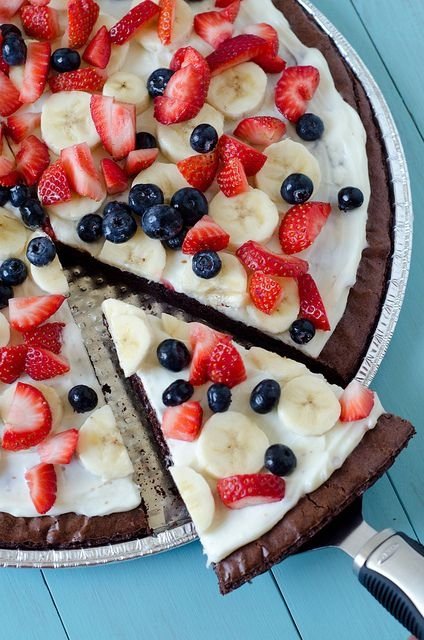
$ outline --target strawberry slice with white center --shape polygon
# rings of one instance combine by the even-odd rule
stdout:
[[[245,380],[247,376],[242,357],[232,342],[226,339],[218,342],[210,354],[207,370],[208,379],[215,383],[223,383],[231,388],[239,384]]]
[[[20,94],[12,82],[4,72],[5,71],[0,70],[0,115],[5,117],[9,116],[19,109],[22,105],[20,98]]]
[[[265,314],[270,315],[277,309],[283,297],[284,291],[282,286],[274,276],[258,271],[253,273],[250,279],[249,286],[249,291],[250,297],[254,305]]]
[[[24,341],[27,346],[41,347],[47,349],[56,354],[60,353],[62,346],[62,336],[65,325],[64,323],[56,322],[47,323],[24,332],[23,337]]]
[[[177,166],[180,172],[189,184],[193,187],[205,192],[211,185],[215,178],[218,168],[218,155],[216,151],[205,154],[199,154],[185,159],[177,163]]]
[[[237,158],[229,158],[221,163],[217,176],[217,181],[221,191],[223,192],[226,197],[230,198],[249,191],[249,185],[244,167],[241,161]]]
[[[88,40],[99,14],[99,5],[92,0],[69,0],[68,7],[68,47],[77,49],[83,46]]]
[[[25,474],[25,479],[28,485],[31,499],[37,512],[41,514],[47,513],[53,506],[56,500],[57,488],[57,479],[55,470],[52,464],[41,463],[27,470]]]
[[[251,145],[268,146],[281,140],[286,132],[286,126],[284,122],[278,118],[269,116],[255,116],[246,118],[239,123],[234,132],[234,135],[244,140]]]
[[[82,57],[84,61],[93,66],[101,69],[105,69],[109,62],[111,55],[111,42],[109,32],[105,26],[103,25],[96,33],[93,38],[88,44],[84,52]]]
[[[247,507],[281,501],[285,495],[285,482],[283,478],[272,474],[245,474],[241,475],[235,475],[220,479],[217,484],[217,490],[223,504],[230,509],[241,509]]]
[[[116,23],[110,30],[111,43],[121,45],[128,41],[133,36],[135,32],[143,26],[149,24],[149,22],[159,14],[160,8],[156,3],[149,0],[145,0],[135,6]]]
[[[154,99],[154,117],[163,124],[175,124],[196,117],[206,101],[207,92],[209,83],[209,76],[203,76],[194,65],[190,64],[182,67],[173,74],[167,85],[163,95]]]
[[[35,102],[43,93],[46,83],[49,70],[50,61],[51,47],[49,42],[41,42],[31,41],[27,43],[27,55],[24,70],[22,85],[19,97],[20,101],[26,104]]]
[[[166,408],[162,420],[162,427],[163,435],[168,438],[191,442],[197,439],[201,429],[203,414],[203,410],[199,402],[193,401],[188,401],[178,406]]]
[[[205,59],[195,48],[189,46],[187,47],[178,49],[172,57],[170,65],[171,70],[176,71],[187,66],[192,65],[203,78],[205,85],[206,94],[209,87],[210,79],[211,76],[209,67]]]
[[[24,113],[20,113],[9,116],[6,122],[6,134],[16,143],[20,143],[38,127],[39,127],[41,119],[41,113],[35,113],[28,112]]]
[[[107,193],[111,195],[121,193],[127,189],[128,185],[128,177],[121,167],[114,161],[108,158],[103,158],[100,164],[106,187]]]
[[[275,253],[270,251],[255,241],[248,241],[239,247],[236,253],[237,256],[247,269],[251,271],[260,271],[267,274],[283,277],[292,277],[296,278],[308,271],[308,264],[305,260],[292,256],[287,256]]]
[[[9,384],[15,381],[24,371],[25,361],[27,349],[26,345],[18,345],[14,346],[7,346],[0,349],[0,381]]]
[[[15,169],[15,164],[11,159],[4,156],[0,156],[0,186],[10,187],[16,184],[19,178],[19,174]]]
[[[242,63],[250,61],[262,53],[267,52],[268,42],[261,37],[249,34],[242,34],[231,38],[227,39],[218,46],[216,50],[209,55],[206,59],[211,71],[212,75],[216,75],[227,69]]]
[[[156,160],[159,154],[159,148],[148,148],[146,149],[137,149],[130,152],[127,157],[125,165],[125,171],[128,176],[135,176],[141,171],[151,166]]]
[[[238,14],[240,7],[240,0],[235,0],[229,4],[226,8],[221,11],[210,11],[197,14],[194,19],[194,30],[200,37],[213,47],[216,48],[223,42],[232,36],[233,32],[233,24]]]
[[[46,144],[34,135],[29,135],[22,143],[19,151],[16,156],[17,169],[27,185],[31,186],[36,184],[45,170],[48,166],[50,162],[50,155]]]
[[[62,91],[85,91],[90,92],[97,91],[101,91],[105,82],[106,78],[100,71],[90,67],[86,67],[75,70],[58,74],[49,78],[49,83],[51,91],[55,93]]]
[[[364,387],[356,380],[352,380],[343,392],[342,396],[340,398],[341,411],[340,420],[342,422],[350,422],[364,419],[369,416],[373,408],[375,401],[375,395],[371,390]]]
[[[288,211],[282,221],[279,230],[279,239],[283,252],[289,255],[300,252],[311,246],[321,231],[327,220],[331,212],[331,206],[329,203],[317,202],[306,202],[306,203],[293,206]]]
[[[176,4],[176,0],[160,0],[159,7],[160,5],[160,11],[158,23],[158,32],[159,38],[163,45],[169,45],[172,40],[172,34],[175,18]]]
[[[5,420],[5,429],[3,433],[2,446],[5,449],[15,451],[27,449],[40,443],[50,432],[52,425],[52,416],[49,404],[40,390],[29,384],[18,382],[14,393],[10,407]]]
[[[328,331],[331,329],[326,310],[317,286],[315,282],[310,274],[304,274],[298,278],[298,283],[300,302],[300,307],[299,316],[310,320],[316,328],[324,331]]]
[[[136,121],[136,112],[135,105],[116,102],[113,97],[94,95],[91,98],[90,107],[91,115],[97,131],[106,150],[114,159],[119,160],[125,158],[129,153],[135,149]]]
[[[77,445],[79,432],[75,429],[69,429],[49,437],[45,440],[36,448],[42,462],[52,464],[69,464],[75,452]]]
[[[230,235],[221,227],[208,215],[204,215],[188,232],[184,240],[182,247],[182,253],[192,255],[200,251],[206,250],[219,251],[224,249],[229,245]]]
[[[9,308],[9,321],[11,326],[19,332],[25,332],[40,325],[53,315],[61,306],[67,297],[57,294],[55,295],[48,295],[28,297],[18,297],[10,299],[8,304]]]
[[[41,40],[46,40],[50,41],[56,39],[60,34],[59,17],[57,11],[46,6],[38,6],[26,5],[21,9],[20,14],[24,30],[27,35],[33,38]]]
[[[85,196],[97,201],[103,200],[104,196],[104,190],[101,177],[95,165],[91,151],[87,143],[81,143],[62,150],[60,156],[65,171],[72,189],[80,195]]]
[[[279,42],[278,32],[270,25],[266,23],[260,23],[247,26],[243,32],[249,34],[253,34],[262,38],[268,43],[267,48],[252,60],[260,66],[267,73],[280,73],[286,68],[286,63],[282,58],[278,56]]]
[[[306,112],[308,104],[314,95],[318,87],[320,79],[320,75],[318,69],[312,66],[293,66],[285,69],[281,77],[276,86],[275,93],[275,102],[278,109],[290,122],[296,123],[302,115]]]
[[[200,323],[190,323],[190,343],[192,351],[192,357],[190,367],[190,383],[195,386],[202,385],[208,381],[208,367],[211,354],[216,345],[225,341],[230,343],[231,337],[213,330]]]
[[[259,172],[267,160],[267,156],[262,153],[231,136],[225,134],[221,136],[218,145],[218,151],[219,159],[224,162],[232,158],[236,158],[240,160],[243,166],[247,176],[252,176]]]
[[[0,15],[1,21],[6,18],[10,18],[14,16],[18,11],[23,4],[24,4],[25,0],[1,0],[0,11]]]
[[[57,160],[54,164],[50,165],[43,173],[38,184],[38,196],[43,205],[53,205],[68,201],[70,200],[72,196],[70,187],[65,170],[61,161]]]
[[[69,363],[62,357],[46,349],[39,347],[28,346],[25,364],[25,371],[32,379],[37,381],[50,379],[67,373],[70,369]]]

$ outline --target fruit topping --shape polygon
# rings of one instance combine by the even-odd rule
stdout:
[[[9,198],[10,196],[10,201],[13,206],[18,207],[22,206],[31,196],[32,190],[26,185],[16,185],[10,189]]]
[[[282,249],[286,254],[290,255],[304,250],[311,246],[321,231],[327,220],[331,212],[331,206],[329,203],[315,202],[308,202],[306,203],[293,206],[286,214],[281,223],[279,231],[279,238]]]
[[[164,405],[168,407],[172,407],[180,405],[188,401],[192,396],[194,392],[193,386],[191,383],[181,379],[179,379],[171,383],[164,391],[162,395],[162,401]]]
[[[16,156],[16,160],[17,170],[27,185],[31,186],[36,184],[45,170],[48,166],[50,162],[50,158],[47,145],[34,135],[29,135],[22,143],[19,151]]]
[[[225,384],[231,388],[239,384],[245,380],[247,376],[242,357],[234,345],[226,340],[218,342],[211,353],[207,369],[208,379],[213,382]]]
[[[196,14],[194,18],[194,29],[198,36],[204,40],[215,49],[223,42],[232,36],[233,32],[233,23],[237,15],[241,0],[237,0],[222,11],[210,11]],[[234,7],[235,11],[230,10]]]
[[[286,476],[291,474],[295,469],[297,465],[297,460],[295,454],[288,446],[281,444],[273,444],[265,451],[264,464],[265,468],[273,474],[279,476]]]
[[[45,348],[28,346],[25,364],[25,372],[34,380],[47,380],[67,373],[70,369],[68,362],[63,358],[57,354],[51,352]]]
[[[31,499],[37,512],[41,514],[47,513],[53,506],[56,500],[57,484],[56,472],[52,464],[41,463],[25,471],[25,477],[29,490]]]
[[[217,182],[222,192],[228,199],[249,191],[249,185],[244,167],[242,163],[238,158],[234,157],[221,162],[217,176]]]
[[[306,113],[297,120],[296,126],[296,132],[299,137],[303,140],[308,141],[313,141],[317,140],[321,138],[324,132],[324,124],[322,120],[317,115],[310,113]]]
[[[192,350],[192,356],[190,370],[190,383],[195,386],[202,385],[208,381],[208,366],[211,353],[217,344],[222,341],[230,342],[230,337],[211,329],[200,323],[190,323],[190,343]]]
[[[252,506],[280,501],[284,498],[285,492],[285,481],[281,478],[272,474],[244,474],[242,475],[236,475],[220,479],[217,484],[217,490],[223,504],[231,509],[239,509]]]
[[[7,307],[8,304],[10,299],[13,298],[13,290],[11,286],[4,283],[0,283],[0,309]]]
[[[59,73],[74,71],[78,69],[81,63],[80,55],[78,51],[67,47],[62,47],[64,48],[59,48],[54,51],[51,56],[51,65],[53,69]]]
[[[209,208],[207,199],[202,192],[197,189],[189,187],[185,187],[175,192],[172,197],[170,203],[172,207],[180,212],[183,218],[183,222],[185,226],[191,227],[195,225],[208,213]]]
[[[40,40],[55,40],[60,34],[59,18],[57,12],[49,7],[45,6],[38,6],[26,5],[20,10],[20,15],[25,33],[31,37]]]
[[[189,184],[202,191],[206,191],[211,185],[216,175],[218,168],[218,156],[215,151],[210,153],[191,156],[177,163],[177,166],[180,172]]]
[[[319,70],[312,66],[294,66],[286,68],[276,86],[275,95],[275,99],[276,105],[280,112],[291,122],[296,123],[301,116],[305,114],[308,103],[314,95],[318,87],[320,79]]]
[[[256,385],[252,391],[250,397],[250,406],[253,411],[259,414],[266,414],[273,410],[280,398],[281,392],[281,388],[278,382],[272,379],[265,379]]]
[[[99,5],[92,0],[69,0],[68,7],[68,44],[70,48],[80,49],[88,40],[99,15]]]
[[[34,113],[29,112],[25,113],[20,113],[9,116],[6,123],[6,134],[16,143],[20,143],[40,125],[41,113]]]
[[[203,411],[199,402],[190,401],[176,406],[167,408],[164,413],[162,421],[162,430],[165,437],[190,442],[195,440],[198,436],[200,432],[202,423]]]
[[[49,82],[50,88],[53,93],[64,91],[85,91],[89,92],[94,91],[101,91],[102,88],[105,82],[105,76],[99,71],[90,67],[85,67],[74,71],[64,72],[49,78]]]
[[[183,222],[181,213],[169,205],[165,204],[160,204],[152,206],[145,210],[142,216],[141,225],[144,232],[151,238],[164,240],[168,238],[172,238],[180,233],[183,227]]]
[[[19,99],[22,103],[34,103],[43,93],[46,83],[50,62],[51,48],[49,42],[43,42],[29,41],[27,47],[27,53],[22,84]]]
[[[64,202],[69,201],[72,196],[70,186],[62,162],[59,160],[47,168],[43,173],[38,184],[38,195],[43,205],[53,205]]]
[[[208,389],[207,394],[208,405],[211,411],[215,413],[221,413],[227,411],[231,405],[232,397],[231,389],[227,385],[220,383],[216,383],[211,385]]]
[[[221,228],[214,220],[205,214],[186,234],[182,247],[183,253],[192,255],[204,250],[219,251],[224,249],[228,246],[230,237],[228,233]]]
[[[1,263],[0,270],[0,283],[12,286],[16,286],[22,284],[26,280],[28,273],[27,267],[23,261],[17,258],[8,258]]]
[[[190,119],[196,117],[205,103],[208,91],[210,78],[209,71],[206,66],[191,63],[181,66],[172,76],[169,80],[162,96],[159,96],[154,99],[154,116],[161,124],[173,124],[185,121]]]
[[[255,35],[242,34],[231,38],[227,39],[218,46],[206,59],[212,74],[216,75],[232,67],[252,60],[263,52],[267,52],[268,43],[262,38]]]
[[[298,282],[300,302],[300,318],[308,319],[314,324],[315,328],[325,331],[329,331],[331,329],[325,308],[319,291],[315,282],[310,274],[304,274],[298,278]]]
[[[212,125],[206,124],[200,124],[193,129],[190,138],[190,144],[194,151],[198,153],[208,153],[214,150],[218,143],[218,134],[216,130]]]
[[[246,118],[239,123],[234,132],[234,135],[244,140],[251,145],[269,146],[271,144],[279,142],[283,137],[286,131],[286,126],[284,122],[278,118],[267,116],[258,116]]]
[[[35,387],[29,384],[18,382],[14,393],[10,407],[5,420],[5,429],[3,433],[2,445],[4,449],[16,451],[20,450],[27,449],[40,443],[50,432],[52,425],[52,415],[48,402],[42,393]]]
[[[158,33],[161,43],[166,46],[170,44],[172,40],[172,36],[175,18],[176,4],[176,0],[160,0],[159,7],[160,5],[160,12],[158,22]]]
[[[291,338],[296,344],[304,345],[311,341],[314,338],[316,331],[314,324],[310,320],[303,318],[299,318],[292,323],[289,330]]]
[[[19,92],[4,72],[0,70],[0,115],[6,117],[14,113],[22,104]]]
[[[76,450],[78,439],[78,430],[74,429],[69,429],[49,437],[45,440],[36,448],[42,462],[52,464],[69,464]]]
[[[218,150],[219,159],[224,162],[228,161],[229,159],[236,158],[240,160],[243,166],[247,176],[253,176],[261,169],[267,160],[266,156],[255,149],[231,136],[225,134],[219,139]]]
[[[270,25],[266,23],[260,23],[247,26],[244,30],[244,33],[252,34],[261,37],[267,42],[267,46],[264,51],[254,58],[253,61],[261,67],[266,73],[280,73],[286,68],[286,63],[282,58],[278,56],[279,44],[279,39],[277,31]]]
[[[157,357],[160,365],[166,369],[175,372],[179,372],[189,365],[191,357],[186,345],[181,341],[174,339],[166,339],[159,344],[157,348]]]
[[[341,422],[348,422],[360,420],[367,418],[370,414],[373,408],[375,399],[374,393],[360,384],[357,380],[352,380],[344,391],[340,399],[341,410],[340,419]]]
[[[361,207],[364,202],[364,196],[361,190],[355,187],[345,187],[339,191],[338,196],[338,205],[340,210],[345,211],[349,211]]]
[[[151,73],[147,81],[147,88],[149,95],[153,98],[155,98],[163,95],[165,90],[168,83],[175,71],[167,68],[159,68]]]
[[[159,148],[147,148],[145,149],[138,149],[130,151],[127,157],[125,165],[125,170],[127,175],[132,176],[149,167],[155,162],[159,154]]]
[[[216,276],[221,271],[222,265],[221,259],[215,251],[207,250],[197,252],[193,255],[192,264],[192,269],[195,275],[203,279],[210,279]]]
[[[9,384],[15,381],[24,371],[25,361],[27,349],[25,345],[17,345],[13,346],[7,346],[0,348],[0,381]]]
[[[248,241],[238,248],[236,255],[248,270],[255,271],[260,271],[266,274],[283,277],[292,277],[296,278],[308,271],[308,264],[306,261],[296,257],[273,253],[258,243],[253,241]]]
[[[56,354],[60,353],[62,346],[62,335],[65,324],[58,322],[54,322],[48,323],[33,328],[23,332],[23,338],[27,346],[40,347],[44,348]]]
[[[80,143],[62,150],[60,154],[60,158],[72,189],[80,195],[85,196],[97,201],[101,201],[104,196],[104,191],[100,175],[95,165],[91,151],[87,143]]]
[[[78,221],[77,227],[77,233],[79,238],[84,242],[90,243],[94,242],[98,240],[102,237],[102,231],[103,219],[100,215],[96,214],[87,214]]]
[[[44,223],[46,218],[44,210],[40,203],[37,199],[33,198],[28,198],[20,207],[20,212],[24,225],[31,229],[36,229],[41,227]]]
[[[88,44],[84,52],[82,57],[84,61],[93,66],[101,69],[105,69],[109,62],[111,55],[111,41],[107,28],[103,25],[96,33],[92,39]]]
[[[91,115],[97,131],[106,150],[114,159],[119,160],[125,158],[129,153],[135,149],[136,117],[136,110],[134,105],[115,102],[114,98],[107,96],[93,95],[91,98],[90,107]]]
[[[154,17],[158,15],[160,11],[160,7],[155,3],[150,0],[145,0],[135,6],[116,23],[110,30],[111,41],[113,44],[122,45],[130,39],[139,28],[149,23]]]
[[[256,270],[251,277],[249,283],[249,295],[254,305],[261,311],[266,314],[271,315],[277,308],[281,302],[284,294],[283,288],[276,278],[273,276]]]
[[[134,213],[141,216],[149,208],[155,205],[164,204],[164,195],[161,189],[157,185],[146,183],[148,184],[137,184],[132,187],[129,193],[128,202],[131,209]],[[173,206],[172,201],[170,206]]]
[[[281,188],[281,196],[286,202],[292,205],[305,203],[312,195],[314,188],[312,180],[306,175],[299,173],[295,173],[288,176],[283,182]]]
[[[121,193],[127,189],[128,185],[128,179],[127,175],[119,165],[110,158],[103,158],[100,164],[106,188],[108,194],[113,195],[119,193]]]
[[[28,244],[26,252],[26,256],[29,262],[33,265],[40,267],[46,266],[52,262],[56,256],[56,249],[54,244],[48,236],[40,236],[31,240]]]
[[[136,149],[153,149],[158,148],[158,143],[154,135],[148,132],[142,131],[136,133]]]
[[[106,240],[115,244],[121,244],[126,242],[132,238],[135,234],[137,229],[137,225],[130,211],[126,210],[123,206],[118,210],[117,208],[109,213],[105,213],[102,223],[102,232]]]
[[[9,302],[9,319],[11,327],[21,332],[25,332],[31,328],[39,326],[54,314],[60,307],[66,299],[64,295],[44,295],[42,296],[12,298]]]
[[[94,410],[98,403],[98,397],[96,391],[87,385],[80,384],[71,388],[68,393],[68,401],[76,413],[83,413]]]
[[[8,72],[8,66],[19,66],[24,64],[26,58],[27,50],[26,44],[22,38],[16,34],[12,33],[4,37],[2,36],[1,48],[2,68],[3,71]]]

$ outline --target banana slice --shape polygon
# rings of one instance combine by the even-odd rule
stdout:
[[[154,183],[163,191],[166,202],[170,200],[175,192],[181,188],[190,186],[181,174],[175,164],[171,164],[155,162],[152,166],[140,172],[135,178],[131,186],[142,183]],[[158,246],[156,242],[154,246]]]
[[[246,62],[226,70],[212,78],[210,85],[207,99],[209,103],[219,110],[228,118],[234,120],[242,118],[258,111],[262,105],[265,99],[267,84],[267,77],[265,72],[256,64],[252,62]]]
[[[103,95],[112,97],[121,102],[132,104],[136,105],[136,112],[140,113],[146,110],[149,106],[150,102],[150,98],[145,84],[140,77],[132,73],[122,71],[118,71],[109,77],[103,88]]]
[[[190,144],[190,137],[193,130],[198,125],[207,123],[215,128],[219,136],[223,135],[224,127],[224,118],[222,114],[211,106],[206,103],[195,118],[179,124],[173,125],[163,125],[158,122],[157,129],[157,133],[159,145],[162,152],[170,161],[176,163],[190,156],[195,154]]]
[[[284,180],[290,175],[294,173],[301,173],[308,176],[312,180],[314,187],[314,194],[317,190],[321,182],[321,171],[317,160],[302,144],[289,139],[285,139],[267,147],[263,152],[268,158],[261,170],[257,173],[255,178],[257,187],[266,192],[269,196],[277,205],[280,211],[287,211],[291,206],[282,199],[281,194],[281,187]]]
[[[213,305],[233,308],[238,309],[246,304],[247,298],[247,275],[245,270],[235,255],[224,253],[220,253],[220,257],[222,262],[222,267],[219,273],[215,277],[208,280],[200,278],[193,273],[190,259],[186,264],[183,269],[181,280],[182,288],[185,293],[191,293],[196,297]]]
[[[67,295],[69,292],[69,285],[57,255],[52,262],[44,266],[36,266],[30,263],[29,266],[30,274],[35,284],[43,291],[47,293]],[[30,237],[28,241],[38,237],[45,237],[46,234],[39,232],[35,232]]]
[[[108,77],[123,68],[125,62],[129,51],[129,42],[119,45],[112,45],[111,50],[111,55],[108,64],[104,70]],[[102,26],[106,26],[108,30],[116,23],[117,19],[113,16],[100,13],[91,33],[95,34]],[[58,1],[62,2],[65,0],[60,0]],[[49,5],[52,6],[52,1]]]
[[[149,327],[146,321],[135,315],[127,315],[113,315],[108,321],[108,325],[116,350],[120,365],[126,378],[136,373],[148,352],[152,342],[152,335]]]
[[[197,532],[202,533],[210,527],[213,521],[215,512],[215,501],[211,490],[206,480],[198,473],[190,467],[184,466],[174,466],[170,468],[170,472],[181,496],[188,510]]]
[[[108,323],[109,324],[114,317],[121,315],[132,315],[144,320],[146,319],[146,314],[143,309],[132,304],[126,303],[122,301],[110,298],[103,301],[102,306],[102,311]]]
[[[188,3],[184,0],[176,0],[175,17],[172,32],[172,37],[171,46],[178,49],[178,46],[186,44],[193,27],[193,13]],[[147,50],[153,52],[159,52],[163,51],[163,46],[158,36],[157,27],[157,20],[154,20],[148,25],[142,28],[135,34],[134,39]],[[134,0],[132,6],[139,4],[139,0]]]
[[[110,407],[105,405],[94,412],[84,423],[80,429],[77,450],[81,463],[90,472],[107,480],[124,477],[133,473],[134,469],[120,432],[116,425],[115,417]]]
[[[97,201],[88,197],[84,197],[74,193],[72,196],[71,200],[55,205],[47,206],[46,210],[49,216],[53,218],[56,217],[66,221],[72,220],[73,221],[80,220],[84,215],[95,212],[100,209],[106,197],[106,192],[102,201]]]
[[[297,282],[292,278],[281,278],[281,282],[284,292],[282,300],[280,304],[274,312],[270,315],[264,313],[252,304],[247,306],[249,319],[252,324],[271,334],[279,334],[287,330],[290,326],[298,317],[300,305],[299,295]]]
[[[62,401],[57,392],[53,387],[31,380],[31,385],[38,389],[42,393],[50,408],[52,416],[52,429],[54,430],[61,426],[64,411]],[[0,395],[0,419],[5,423],[13,398],[17,383],[14,383],[6,388],[6,390]]]
[[[245,355],[245,360],[250,361],[255,368],[261,371],[267,372],[269,376],[284,384],[295,378],[308,373],[306,366],[291,359],[280,356],[274,353],[258,347],[251,347]]]
[[[11,257],[16,257],[23,251],[27,241],[28,233],[26,229],[20,221],[14,217],[4,208],[0,207],[0,260],[4,260]]]
[[[294,378],[283,387],[278,408],[278,415],[285,427],[302,436],[321,436],[332,428],[339,419],[341,409],[339,401],[329,384],[319,377],[309,374]]]
[[[234,197],[228,198],[220,191],[210,202],[209,214],[216,222],[230,234],[230,244],[234,247],[238,247],[254,237],[256,242],[266,242],[271,238],[279,222],[278,209],[265,192],[258,189],[251,189]]]
[[[269,445],[268,439],[264,432],[256,426],[254,422],[243,414],[233,411],[229,411],[224,414],[214,414],[205,424],[198,440],[198,454],[199,462],[206,472],[216,478],[221,478],[235,474],[241,474],[256,473],[263,467],[265,451]]]
[[[43,104],[41,115],[41,130],[42,138],[53,153],[59,155],[61,150],[78,143],[87,142],[90,148],[94,147],[99,144],[100,139],[91,116],[90,109],[91,94],[83,91],[64,91],[50,95]]]
[[[8,345],[8,344],[10,340],[10,326],[8,321],[2,312],[1,314],[0,312],[0,348]]]
[[[166,313],[162,313],[161,320],[163,329],[170,337],[178,340],[187,341],[189,340],[189,325],[175,316]]]
[[[100,261],[119,267],[120,269],[156,281],[160,279],[164,270],[166,262],[166,252],[161,243],[148,237],[139,227],[134,235],[128,242],[121,244],[115,244],[106,240],[99,255]]]

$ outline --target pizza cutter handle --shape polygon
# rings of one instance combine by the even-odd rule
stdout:
[[[354,562],[359,580],[374,597],[403,625],[419,640],[424,640],[424,546],[404,534],[386,530],[376,535],[367,543],[356,557]]]

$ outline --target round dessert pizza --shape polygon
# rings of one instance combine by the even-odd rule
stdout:
[[[44,549],[94,545],[137,538],[151,532],[116,408],[106,404],[73,313],[61,257],[112,274],[157,302],[164,301],[202,322],[186,322],[166,313],[158,317],[122,300],[108,299],[103,304],[104,318],[119,361],[118,375],[132,379],[135,403],[149,418],[151,431],[198,532],[209,561],[215,565],[222,592],[230,591],[294,550],[382,474],[414,432],[409,424],[385,413],[374,393],[351,380],[361,363],[379,316],[390,271],[392,208],[383,140],[363,87],[325,35],[295,0],[146,0],[130,2],[83,0],[3,0],[0,10],[0,408],[1,439],[0,547]]]

